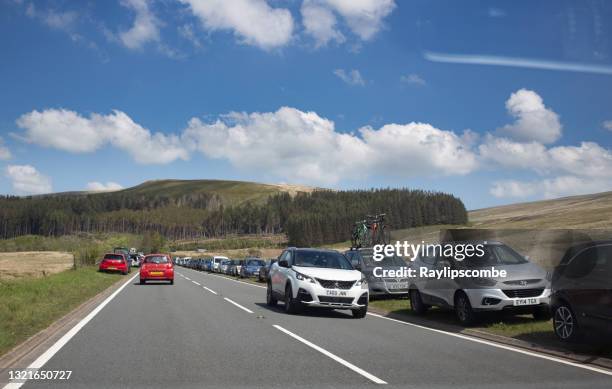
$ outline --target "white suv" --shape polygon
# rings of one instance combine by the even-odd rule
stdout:
[[[225,260],[229,260],[230,259],[224,256],[214,256],[212,260],[212,265],[211,270],[214,272],[220,272],[220,266],[221,262]]]
[[[339,252],[330,250],[288,248],[281,255],[278,261],[271,266],[267,284],[267,304],[274,307],[278,300],[283,300],[286,313],[298,313],[303,306],[335,309],[350,309],[354,317],[362,318],[366,316],[368,304],[368,286],[365,278],[360,271],[354,269],[346,257]]]

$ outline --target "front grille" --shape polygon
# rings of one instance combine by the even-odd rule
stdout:
[[[535,297],[539,296],[543,293],[544,289],[545,288],[539,288],[535,289],[521,289],[503,290],[504,294],[509,297],[512,298],[518,298]]]
[[[322,303],[331,303],[348,304],[352,304],[353,298],[347,297],[343,297],[323,296],[318,296],[319,301]]]
[[[327,289],[345,289],[345,290],[349,289],[354,285],[355,281],[345,281],[325,280],[317,278],[316,279],[320,285]]]
[[[531,284],[538,283],[542,280],[540,279],[525,279],[527,280],[522,280],[508,281],[504,282],[504,284],[511,285],[526,285]]]

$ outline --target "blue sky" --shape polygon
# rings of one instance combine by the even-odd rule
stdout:
[[[116,189],[159,178],[211,178],[304,184],[335,188],[406,187],[448,191],[462,198],[470,209],[506,203],[612,190],[612,4],[602,1],[535,1],[251,0],[133,0],[94,2],[0,0],[0,193],[21,194],[90,189]]]

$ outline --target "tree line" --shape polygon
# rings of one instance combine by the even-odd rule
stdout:
[[[229,234],[286,234],[290,244],[303,246],[307,245],[331,243],[350,239],[352,224],[367,214],[386,213],[388,223],[395,229],[441,224],[462,224],[467,222],[467,212],[460,199],[445,193],[405,189],[373,189],[369,190],[339,191],[320,190],[310,193],[299,193],[294,196],[284,193],[272,195],[263,203],[247,202],[231,206],[225,205],[220,195],[201,193],[193,195],[167,196],[160,194],[133,194],[122,192],[101,194],[57,195],[30,197],[0,196],[0,237],[5,239],[25,235],[59,236],[80,233],[101,233],[114,232],[140,234],[154,232],[170,240],[199,239],[225,236]]]

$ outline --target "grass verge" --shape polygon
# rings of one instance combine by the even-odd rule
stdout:
[[[2,355],[21,342],[32,336],[95,295],[104,290],[123,277],[119,275],[100,273],[93,267],[84,267],[77,270],[69,270],[41,278],[30,278],[0,282],[0,355]]]

